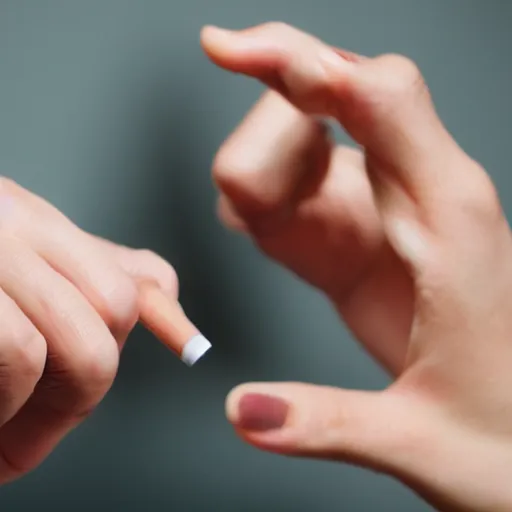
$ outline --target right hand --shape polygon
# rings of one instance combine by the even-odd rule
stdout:
[[[364,152],[359,149],[335,145],[327,125],[294,105],[280,93],[269,90],[217,152],[212,172],[220,192],[218,212],[225,225],[249,235],[265,253],[326,294],[357,338],[376,359],[393,374],[398,374],[404,365],[413,311],[413,284],[402,260],[398,257],[387,239],[373,192]],[[409,95],[422,95],[423,81],[411,81],[412,90],[404,92]]]
[[[256,78],[272,88],[218,152],[213,171],[221,193],[220,214],[228,225],[246,232],[269,255],[326,293],[359,340],[395,377],[391,385],[379,392],[343,389],[295,382],[245,383],[232,390],[226,404],[227,415],[241,438],[257,447],[280,454],[340,460],[381,471],[400,479],[442,510],[495,512],[512,510],[512,363],[512,234],[494,186],[484,169],[460,148],[439,119],[417,66],[404,57],[389,55],[366,59],[334,48],[288,25],[271,23],[239,31],[204,29],[202,43],[209,57],[222,68]],[[323,126],[313,116],[334,117],[360,147],[359,151],[332,145]]]
[[[120,352],[129,334],[139,319],[139,311],[145,303],[137,284],[142,280],[155,283],[172,304],[176,303],[178,292],[178,279],[172,266],[157,255],[147,250],[133,250],[86,233],[44,200],[5,178],[0,178],[0,483],[5,483],[23,475],[40,464],[64,436],[92,412],[109,389],[117,372]],[[164,334],[166,326],[157,315],[155,328]]]

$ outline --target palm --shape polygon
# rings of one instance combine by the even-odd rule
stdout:
[[[328,295],[351,330],[368,351],[392,373],[398,373],[404,362],[412,316],[413,297],[411,281],[402,262],[397,258],[385,239],[364,166],[364,159],[361,153],[350,149],[337,147],[334,151],[330,166],[318,185],[312,188],[312,193],[303,195],[290,218],[279,229],[269,233],[256,235],[257,243],[264,252]]]

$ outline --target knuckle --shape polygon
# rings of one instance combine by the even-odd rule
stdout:
[[[30,210],[26,205],[23,194],[20,193],[21,187],[15,183],[12,179],[4,177],[0,177],[0,231],[8,235],[15,235],[19,234],[20,228],[29,222]]]
[[[457,200],[457,205],[462,214],[469,220],[473,220],[482,222],[495,222],[504,219],[502,207],[498,191],[491,178],[479,164],[473,163],[476,170],[473,177],[467,181],[466,187],[460,187]]]
[[[47,349],[46,339],[35,329],[26,329],[18,332],[1,341],[2,351],[9,360],[8,364],[16,369],[17,372],[30,379],[39,379],[43,372],[45,366]]]
[[[0,176],[0,194],[5,195],[14,195],[18,192],[19,186],[14,180],[5,176]]]
[[[126,335],[134,326],[137,321],[138,316],[137,291],[135,283],[127,276],[120,279],[116,279],[112,285],[107,289],[103,291],[103,297],[97,310],[103,320],[115,337]]]
[[[163,259],[157,253],[152,250],[146,248],[143,248],[139,249],[135,249],[135,254],[136,254],[141,258],[146,260],[149,261],[153,260],[154,262],[158,262]]]
[[[179,279],[176,271],[172,265],[157,253],[149,249],[136,249],[135,251],[136,257],[145,263],[145,267],[154,270],[158,275],[160,284],[164,289],[176,294],[176,296],[179,288]]]
[[[248,165],[243,159],[238,158],[231,148],[230,145],[226,143],[221,147],[216,156],[213,163],[213,177],[216,183],[222,191],[229,192],[230,188],[241,186],[240,183],[245,181],[247,174],[251,174],[255,170],[251,168],[247,169]]]
[[[110,388],[116,376],[119,362],[119,350],[111,335],[101,336],[95,338],[96,344],[89,343],[84,338],[80,344],[75,344],[67,354],[49,354],[45,372],[41,381],[39,398],[44,397],[51,397],[51,400],[44,400],[44,407],[59,417],[71,418],[80,421],[89,415],[103,398]]]
[[[229,146],[225,146],[218,153],[213,165],[213,173],[214,179],[220,190],[236,205],[237,209],[243,210],[270,213],[280,208],[283,200],[282,192],[279,187],[269,186],[269,181],[261,178],[270,173],[261,163],[251,159],[239,158],[235,152],[230,151]]]
[[[75,360],[75,367],[72,372],[80,388],[87,390],[83,403],[76,405],[82,410],[88,410],[93,407],[111,386],[117,373],[119,358],[119,352],[115,343],[110,340],[102,340],[103,342],[93,346],[87,346],[82,347],[80,354]]]
[[[420,95],[427,91],[427,87],[421,71],[416,63],[411,59],[405,56],[397,54],[387,54],[378,58],[377,62],[381,67],[381,77],[380,84],[384,99],[390,102],[403,101],[403,99],[412,96]]]

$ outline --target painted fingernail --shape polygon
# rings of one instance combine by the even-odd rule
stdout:
[[[239,401],[238,406],[238,413],[237,426],[245,430],[256,431],[267,431],[281,428],[285,424],[288,414],[289,406],[285,401],[279,398],[267,395],[255,393],[250,393],[242,396]]]

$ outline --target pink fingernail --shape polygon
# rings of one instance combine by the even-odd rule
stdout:
[[[250,393],[242,396],[238,404],[238,417],[237,426],[245,430],[258,431],[264,431],[278,429],[282,427],[285,423],[288,415],[289,406],[285,401],[280,398],[262,394]]]

